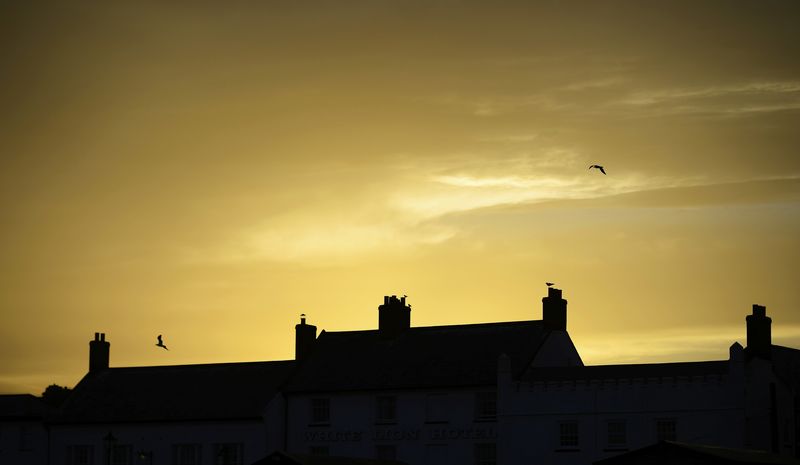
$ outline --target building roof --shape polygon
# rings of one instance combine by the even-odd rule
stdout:
[[[756,465],[768,464],[779,465],[800,465],[800,460],[788,457],[755,450],[733,449],[713,446],[690,444],[668,441],[662,441],[656,444],[605,459],[593,462],[597,465],[683,465],[689,463],[699,465],[719,465],[728,464],[743,465],[747,464]]]
[[[17,420],[42,419],[45,415],[47,408],[40,398],[29,394],[10,394],[6,395],[0,395],[0,419],[5,420]]]
[[[276,451],[266,457],[253,463],[252,465],[405,465],[405,463],[393,460],[373,459],[330,456],[326,456],[302,454],[291,454],[280,451]]]
[[[496,385],[498,356],[504,353],[510,357],[513,373],[520,373],[532,360],[548,334],[544,329],[542,321],[520,321],[514,322],[408,328],[395,338],[388,338],[378,330],[331,332],[323,331],[318,338],[310,355],[298,368],[295,374],[287,384],[286,392],[308,392],[472,386]]]
[[[776,345],[772,345],[771,350],[771,356],[775,373],[780,378],[792,386],[796,390],[800,390],[800,350]]]
[[[530,382],[545,381],[590,380],[617,379],[658,378],[682,376],[697,376],[720,375],[728,373],[729,361],[716,361],[640,364],[601,365],[589,366],[541,367],[532,367],[523,375],[522,379]]]
[[[89,373],[83,378],[63,405],[49,418],[52,423],[91,423],[252,419],[260,418],[265,407],[288,377],[294,365],[294,361],[276,361],[166,366],[111,368]]]

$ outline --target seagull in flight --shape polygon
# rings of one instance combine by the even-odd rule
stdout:
[[[606,171],[605,173],[603,166],[595,164],[594,164],[590,166],[589,169],[593,169],[593,168],[597,169],[605,175],[606,175]]]
[[[549,282],[544,283],[548,286],[546,287],[551,287],[556,283]]]
[[[162,335],[158,335],[157,337],[157,341],[159,341],[155,345],[162,348],[166,350],[169,350],[166,345],[165,346],[162,340]]]

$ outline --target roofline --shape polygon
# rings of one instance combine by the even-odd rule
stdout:
[[[407,329],[416,330],[446,329],[455,328],[491,326],[498,326],[527,323],[538,323],[544,320],[516,320],[514,321],[495,322],[473,323],[450,325],[424,326],[412,326]],[[345,334],[356,333],[377,332],[381,330],[377,329],[354,330],[336,331],[322,330],[320,337],[323,333],[330,334]]]
[[[263,423],[264,419],[262,416],[232,417],[210,418],[194,418],[174,420],[170,419],[134,420],[121,421],[117,420],[102,421],[96,420],[83,420],[85,421],[73,420],[45,419],[44,424],[55,426],[66,425],[108,425],[112,424],[116,425],[125,424],[149,424],[156,423],[161,424],[165,423],[172,424],[200,422],[202,423],[225,422],[235,421]]]
[[[361,392],[365,393],[376,392],[399,391],[419,390],[420,391],[431,391],[437,389],[445,390],[455,388],[467,389],[474,388],[488,388],[497,389],[496,381],[494,384],[465,384],[461,385],[457,384],[439,385],[419,385],[399,387],[386,387],[369,389],[361,388],[332,389],[310,390],[306,389],[302,390],[288,390],[282,391],[284,396],[312,394],[321,394],[328,393],[332,394],[345,393],[356,393]]]
[[[102,370],[98,370],[96,373],[101,373],[105,371],[112,371],[133,370],[159,368],[182,368],[211,367],[234,366],[248,365],[269,364],[284,364],[295,363],[296,361],[292,359],[288,359],[286,360],[254,361],[236,362],[207,363],[201,364],[186,364],[164,365],[127,366],[119,367],[110,367]]]

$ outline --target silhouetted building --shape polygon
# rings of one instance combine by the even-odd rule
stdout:
[[[62,407],[48,419],[50,434],[50,463],[56,465],[131,464],[203,464],[240,465],[249,464],[283,445],[276,440],[282,434],[272,429],[281,427],[284,419],[265,416],[265,408],[291,373],[295,361],[255,362],[168,366],[109,368],[94,367],[78,384]],[[109,342],[98,336],[91,344],[101,342],[107,355]],[[94,360],[96,345],[90,345],[90,359]]]
[[[740,449],[756,449],[790,457],[797,453],[797,372],[800,351],[772,345],[769,336],[769,320],[763,307],[755,305],[753,315],[747,317],[748,349],[735,342],[731,347],[728,360],[695,362],[568,367],[532,367],[517,378],[509,367],[500,367],[498,385],[498,424],[499,430],[498,463],[510,465],[536,463],[561,464],[586,464],[666,440]],[[786,366],[782,367],[769,359],[770,350]]]
[[[47,432],[44,426],[43,421],[47,412],[47,407],[38,397],[28,394],[13,394],[9,395],[0,395],[0,464],[29,465],[39,465],[47,462]]]
[[[734,342],[726,360],[678,363],[584,366],[567,331],[567,304],[560,289],[548,288],[540,320],[413,328],[406,297],[387,296],[378,307],[378,328],[373,330],[320,332],[303,317],[295,327],[296,361],[118,368],[109,366],[110,345],[101,332],[90,342],[89,371],[58,410],[47,415],[34,396],[0,396],[0,458],[3,463],[45,463],[55,465],[147,464],[178,465],[249,465],[253,463],[373,463],[511,465],[536,463],[559,464],[587,464],[643,448],[663,440],[730,449],[757,449],[785,457],[797,456],[800,410],[800,351],[771,344],[771,320],[759,304],[747,318],[747,348]]]
[[[799,465],[800,461],[792,458],[754,450],[726,448],[682,443],[670,441],[662,441],[653,445],[618,455],[618,456],[594,462],[594,465],[741,465]]]
[[[330,332],[322,331],[311,354],[298,367],[284,390],[288,421],[286,444],[289,451],[316,454],[397,459],[413,464],[436,463],[495,463],[498,443],[497,412],[497,360],[501,354],[505,356],[513,373],[518,376],[533,367],[582,366],[582,361],[566,331],[566,304],[559,289],[550,289],[550,295],[543,300],[544,320],[429,327],[410,327],[410,308],[403,297],[387,296],[379,307],[379,326],[377,330]]]

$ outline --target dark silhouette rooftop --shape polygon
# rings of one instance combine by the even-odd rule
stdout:
[[[492,385],[496,383],[498,356],[504,353],[510,358],[513,372],[519,373],[532,361],[547,334],[542,321],[513,322],[409,328],[393,338],[382,337],[379,330],[331,332],[323,331],[317,340],[313,351],[287,384],[287,391],[316,391],[459,386]]]
[[[75,388],[73,393],[51,420],[55,423],[99,423],[157,421],[174,421],[261,418],[263,409],[289,375],[294,365],[294,361],[274,361],[165,366],[111,368],[87,374]]]

